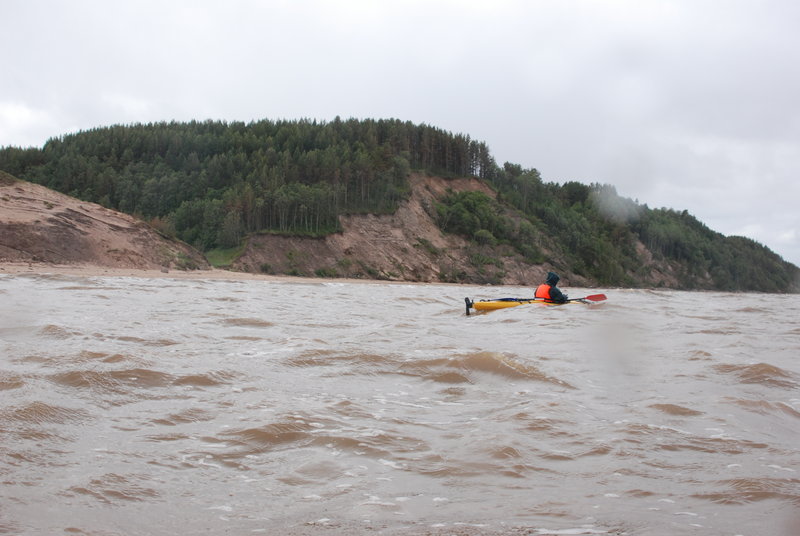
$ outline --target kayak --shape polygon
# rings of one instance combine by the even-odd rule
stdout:
[[[576,299],[570,299],[562,303],[551,302],[540,298],[533,298],[529,299],[521,298],[504,298],[489,300],[484,300],[474,301],[469,298],[465,298],[466,310],[468,316],[471,308],[481,312],[485,312],[535,303],[540,305],[551,306],[558,306],[573,303],[580,303],[589,304],[606,300],[605,294],[598,294]]]
[[[506,308],[515,307],[520,305],[536,303],[540,305],[563,305],[563,304],[547,302],[543,300],[511,299],[498,299],[494,300],[488,300],[470,301],[469,305],[477,311],[489,311]]]

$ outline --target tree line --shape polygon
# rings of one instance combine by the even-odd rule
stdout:
[[[0,168],[11,174],[88,201],[141,217],[203,250],[232,246],[240,237],[253,232],[271,231],[289,233],[323,234],[338,230],[338,216],[344,213],[391,213],[408,193],[407,175],[412,168],[428,169],[439,174],[485,176],[494,164],[485,144],[432,127],[394,120],[336,120],[330,122],[302,121],[261,121],[249,123],[217,121],[120,125],[94,129],[49,140],[42,149],[6,147],[0,151]]]
[[[743,290],[769,292],[797,292],[800,270],[764,246],[748,238],[735,236],[727,237],[710,229],[687,212],[663,208],[653,209],[618,195],[613,185],[587,184],[572,181],[561,184],[543,181],[537,170],[506,163],[502,168],[496,168],[489,182],[497,189],[497,200],[479,192],[457,192],[446,196],[436,208],[437,221],[443,229],[470,238],[478,244],[504,244],[512,247],[532,264],[547,261],[604,285],[639,287],[654,267],[642,263],[639,247],[644,246],[660,266],[669,265],[682,289]],[[549,259],[543,251],[551,251]]]
[[[391,213],[409,193],[408,174],[415,169],[443,176],[474,176],[486,180],[497,192],[497,200],[476,192],[450,194],[434,210],[441,229],[464,236],[486,249],[502,245],[510,247],[530,263],[553,262],[604,285],[638,285],[649,268],[642,265],[637,249],[643,244],[655,258],[672,264],[683,287],[780,292],[797,288],[798,269],[763,246],[743,237],[727,237],[712,231],[686,212],[651,208],[618,196],[613,186],[570,181],[562,184],[543,181],[537,170],[511,164],[497,165],[485,143],[427,125],[393,120],[343,120],[338,117],[332,121],[176,122],[109,126],[49,139],[42,148],[0,148],[0,170],[73,196],[137,216],[203,250],[237,246],[247,234],[262,232],[322,235],[339,230],[339,216],[348,213]]]

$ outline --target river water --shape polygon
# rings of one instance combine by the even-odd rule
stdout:
[[[463,297],[476,299],[531,294],[526,288],[288,280],[162,279],[49,275],[2,275],[0,289],[0,533],[101,535],[288,534],[466,534],[798,535],[800,525],[800,296],[567,288],[571,297],[604,292],[609,298],[600,305],[525,306],[466,317]]]

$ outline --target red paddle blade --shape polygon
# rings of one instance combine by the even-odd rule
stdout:
[[[587,296],[583,299],[590,301],[603,301],[607,299],[606,295],[604,294],[597,294],[593,295]]]

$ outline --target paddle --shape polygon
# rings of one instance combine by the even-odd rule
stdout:
[[[569,299],[566,301],[582,301],[580,302],[590,301],[594,302],[603,301],[607,299],[606,295],[604,294],[594,294],[596,295],[585,296],[587,297],[576,299]]]

